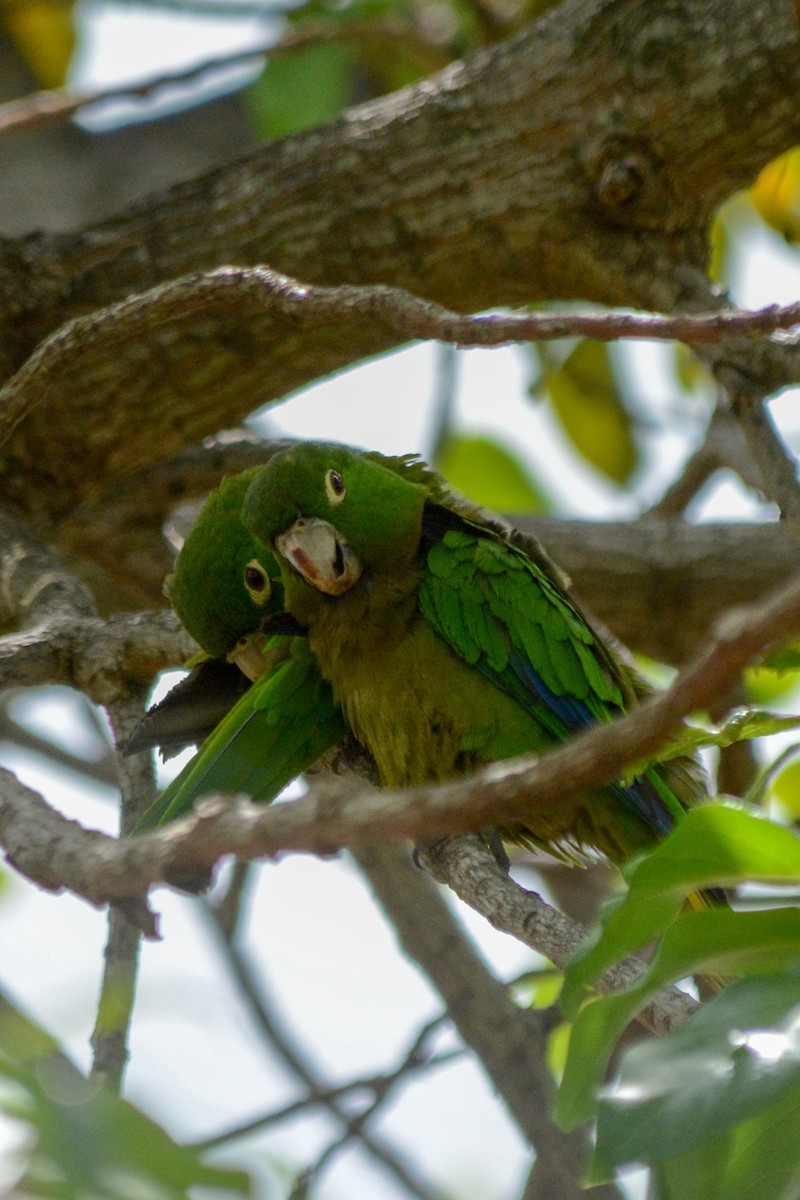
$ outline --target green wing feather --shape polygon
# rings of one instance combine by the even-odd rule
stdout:
[[[252,685],[202,745],[195,756],[142,817],[135,832],[142,833],[187,814],[201,796],[219,792],[231,794],[242,792],[263,803],[270,803],[281,790],[344,736],[348,729],[327,685],[321,678],[304,637],[272,639],[270,649],[279,641],[286,642],[286,654],[280,663]]]
[[[623,689],[618,667],[582,617],[535,563],[514,547],[476,527],[474,531],[451,529],[427,552],[427,568],[420,587],[420,607],[438,634],[467,662],[474,665],[520,703],[554,739],[560,740],[591,720],[608,720],[624,708]],[[534,673],[541,686],[534,685]]]
[[[436,632],[466,661],[517,701],[538,725],[543,743],[564,741],[581,728],[612,719],[624,711],[631,688],[614,656],[546,573],[520,550],[491,531],[462,519],[458,528],[450,528],[429,548],[419,594],[421,610]],[[666,834],[682,813],[684,805],[675,794],[662,769],[652,765],[639,779],[610,785],[622,803],[656,833]]]

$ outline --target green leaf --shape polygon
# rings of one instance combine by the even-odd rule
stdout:
[[[553,407],[570,441],[581,456],[597,470],[617,484],[625,484],[638,465],[638,453],[633,434],[633,422],[618,391],[606,344],[583,339],[562,365],[548,374],[546,384]]]
[[[766,707],[781,703],[797,689],[798,683],[797,668],[787,665],[782,667],[760,666],[746,670],[744,680],[748,698],[759,707]]]
[[[24,1150],[22,1176],[15,1185],[14,1195],[39,1200],[44,1195],[64,1200],[90,1196],[98,1200],[129,1200],[133,1196],[147,1196],[148,1200],[185,1200],[188,1189],[195,1186],[213,1187],[220,1198],[251,1194],[249,1177],[243,1172],[209,1166],[201,1161],[201,1151],[177,1143],[158,1125],[131,1104],[88,1082],[60,1050],[54,1040],[4,997],[0,996],[0,1110],[32,1127]]]
[[[652,1190],[654,1200],[685,1200],[688,1195],[694,1200],[718,1200],[721,1176],[720,1167],[729,1153],[733,1139],[729,1134],[715,1139],[664,1164],[656,1164],[652,1170]]]
[[[340,43],[325,42],[308,46],[290,54],[274,58],[246,94],[253,119],[260,136],[278,138],[333,119],[354,99],[353,87],[355,58],[351,49]]]
[[[652,962],[634,986],[612,996],[595,1000],[584,1006],[575,1021],[558,1106],[558,1117],[568,1126],[592,1116],[595,1095],[602,1081],[616,1041],[628,1023],[664,985],[693,973],[749,974],[777,970],[796,961],[800,952],[800,910],[793,907],[753,912],[735,912],[721,907],[714,910],[688,913],[673,924],[662,937]],[[795,997],[800,1004],[799,988]]]
[[[662,938],[650,965],[634,985],[616,996],[593,999],[580,1010],[575,1021],[564,1078],[558,1100],[558,1118],[568,1126],[591,1115],[594,1097],[616,1040],[630,1020],[662,985],[692,973],[743,974],[780,970],[800,956],[800,908],[789,907],[757,912],[737,912],[721,907],[678,915],[685,897],[717,884],[732,885],[753,881],[794,885],[800,878],[800,837],[790,829],[737,808],[710,804],[689,812],[670,836],[652,852],[625,867],[629,893],[604,907],[600,926],[568,964],[561,1004],[567,1016],[575,1012],[588,990],[612,965],[654,938]]]
[[[782,768],[772,779],[770,785],[771,794],[777,799],[792,819],[800,816],[800,758],[795,757]],[[792,748],[795,755],[800,751],[800,747],[796,746]]]
[[[622,1057],[618,1080],[602,1094],[598,1109],[597,1149],[591,1175],[594,1180],[611,1177],[614,1168],[630,1162],[656,1163],[679,1157],[767,1110],[788,1093],[800,1090],[800,969],[796,966],[785,972],[738,981],[705,1007],[682,1029],[666,1038],[652,1039],[628,1050]]]
[[[722,724],[716,726],[684,725],[678,733],[658,754],[659,761],[668,761],[674,758],[692,754],[700,748],[716,747],[723,748],[739,742],[791,731],[800,727],[800,716],[753,708],[742,707],[731,712]],[[628,769],[627,774],[631,776],[641,773],[647,763],[635,763]]]
[[[796,1089],[770,1108],[737,1128],[727,1158],[720,1173],[721,1181],[715,1200],[797,1200],[800,1190],[800,1092]]]
[[[626,894],[603,907],[599,929],[573,957],[567,968],[561,1004],[567,1014],[574,1011],[587,989],[615,963],[661,934],[673,922],[686,896],[713,886],[731,886],[754,881],[790,886],[800,880],[800,837],[791,829],[733,805],[707,804],[688,812],[671,834],[650,853],[631,861],[622,870],[629,886]]]
[[[501,513],[537,513],[549,511],[548,501],[528,470],[512,452],[494,439],[482,435],[448,434],[433,465],[453,486],[477,503]]]
[[[800,647],[794,646],[789,646],[772,651],[765,656],[760,665],[761,668],[766,668],[777,672],[800,671]]]

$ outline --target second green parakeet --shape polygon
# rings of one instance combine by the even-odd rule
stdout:
[[[178,556],[174,571],[164,586],[181,621],[206,653],[195,661],[191,675],[146,716],[126,749],[129,753],[155,744],[182,745],[205,738],[196,755],[149,809],[138,825],[139,833],[187,813],[200,796],[216,792],[243,793],[265,803],[341,739],[348,730],[327,684],[322,680],[304,637],[266,634],[261,626],[283,610],[283,590],[276,556],[259,547],[239,519],[244,496],[259,467],[226,479],[207,501]]]
[[[281,554],[285,607],[308,632],[309,646],[353,732],[375,757],[383,784],[396,787],[450,779],[481,764],[548,747],[592,723],[608,721],[635,704],[642,686],[561,588],[547,561],[527,554],[493,526],[458,508],[420,464],[391,465],[339,445],[308,443],[278,453],[253,479],[245,501],[242,521],[261,545]],[[583,798],[576,815],[557,810],[498,830],[508,840],[543,847],[564,858],[580,858],[587,848],[596,848],[618,863],[667,834],[686,808],[704,796],[702,773],[693,758],[651,765],[632,781],[618,781]]]

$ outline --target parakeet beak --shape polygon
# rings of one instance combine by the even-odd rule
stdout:
[[[311,585],[325,594],[337,596],[350,589],[359,580],[363,567],[358,557],[338,530],[322,519],[301,517],[287,530],[276,538],[275,545],[277,549]]]
[[[263,633],[243,636],[227,656],[228,661],[236,664],[247,678],[254,682],[260,678],[269,667],[269,663],[263,652],[265,640]]]

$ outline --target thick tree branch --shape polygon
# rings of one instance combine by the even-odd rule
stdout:
[[[418,852],[422,863],[435,879],[451,888],[463,901],[482,915],[497,929],[516,938],[563,968],[587,935],[584,928],[548,905],[537,895],[523,888],[502,870],[478,834],[444,839]],[[697,1008],[697,1002],[676,987],[663,990],[652,1004],[642,1010],[637,1019],[647,1030],[663,1036],[680,1027]],[[615,965],[601,982],[600,991],[615,991],[631,985],[641,971],[641,963],[633,958]]]
[[[575,335],[602,339],[676,337],[697,343],[718,342],[717,354],[730,359],[732,336],[761,338],[760,359],[777,359],[770,369],[784,384],[800,373],[800,351],[793,343],[764,341],[764,333],[792,327],[800,321],[800,304],[748,313],[729,310],[677,317],[660,314],[596,313],[464,316],[403,291],[385,287],[316,287],[263,268],[223,268],[201,276],[178,279],[88,316],[76,318],[43,343],[0,393],[0,444],[8,441],[23,419],[38,427],[54,408],[71,411],[70,427],[80,434],[82,453],[64,467],[59,482],[62,502],[89,499],[98,494],[98,479],[106,487],[214,430],[213,417],[221,400],[238,417],[307,383],[296,339],[313,331],[316,347],[315,374],[325,374],[350,362],[353,331],[370,342],[365,353],[375,353],[401,341],[432,338],[465,346],[486,346]],[[194,326],[203,321],[207,337],[224,340],[228,367],[222,375],[208,362],[198,365]],[[105,418],[86,447],[85,424],[100,404]],[[182,410],[164,403],[177,375],[181,378]],[[31,494],[30,480],[26,478],[18,504]]]
[[[317,285],[386,283],[411,289],[461,312],[535,300],[574,298],[670,311],[714,306],[714,297],[703,275],[709,216],[724,197],[750,181],[767,160],[799,140],[800,35],[789,0],[712,0],[701,9],[688,2],[661,8],[630,0],[565,0],[518,36],[449,67],[430,81],[348,113],[337,122],[266,147],[255,157],[183,186],[76,236],[0,243],[0,295],[6,296],[3,377],[20,368],[35,346],[79,313],[92,312],[169,280],[229,263],[265,263]],[[397,343],[397,332],[362,321],[350,328],[266,323],[258,311],[234,319],[195,309],[186,319],[154,332],[145,345],[124,339],[100,360],[47,381],[52,391],[30,410],[17,380],[5,395],[9,413],[21,418],[1,464],[9,497],[45,527],[93,491],[100,496],[115,479],[239,419],[254,407],[324,373]],[[797,374],[795,351],[733,342],[711,355],[714,364],[740,361],[766,393]],[[54,443],[50,431],[66,410],[85,433],[80,452],[91,448],[87,470],[78,472],[74,445]],[[105,404],[113,376],[114,408]]]
[[[510,1001],[505,987],[491,975],[467,940],[429,878],[409,861],[408,856],[391,847],[374,846],[357,850],[356,857],[378,901],[394,927],[407,955],[419,964],[444,1001],[450,1017],[466,1043],[475,1051],[487,1074],[504,1099],[523,1135],[535,1149],[541,1172],[547,1176],[554,1195],[566,1198],[579,1195],[580,1164],[586,1160],[587,1149],[582,1135],[566,1137],[548,1117],[555,1086],[545,1062],[546,1030],[540,1014],[520,1009]]]
[[[395,791],[361,790],[353,797],[351,787],[337,782],[317,786],[303,800],[266,808],[240,800],[228,804],[212,799],[202,802],[194,815],[155,834],[117,842],[100,833],[85,830],[50,810],[41,798],[4,772],[0,805],[0,840],[12,864],[42,886],[54,890],[66,888],[96,904],[144,894],[151,884],[184,867],[210,867],[222,854],[231,853],[245,859],[275,855],[290,849],[327,854],[340,847],[401,840],[430,841],[441,836],[533,817],[537,809],[563,812],[565,831],[572,826],[577,796],[610,781],[630,763],[653,757],[687,714],[710,705],[733,687],[744,667],[800,633],[800,584],[795,580],[756,609],[730,614],[719,626],[715,640],[667,689],[611,725],[593,728],[533,762],[527,757],[493,765],[452,783]]]

